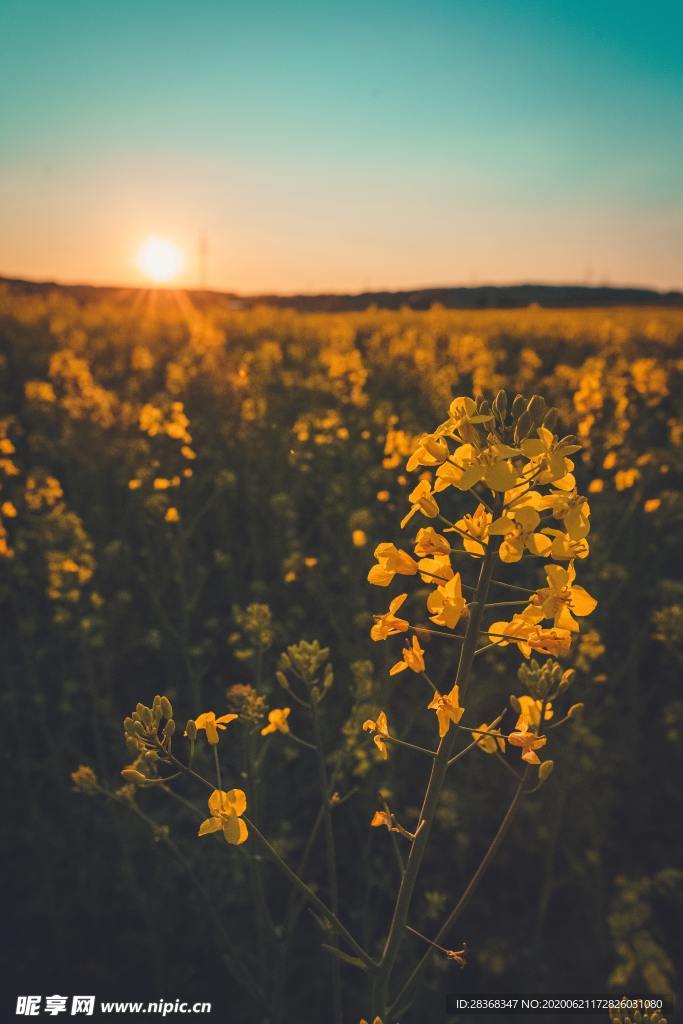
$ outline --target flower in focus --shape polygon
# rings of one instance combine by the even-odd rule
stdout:
[[[568,653],[571,643],[571,633],[568,629],[548,628],[541,627],[534,615],[530,614],[528,608],[523,613],[515,615],[510,622],[502,621],[493,623],[489,628],[488,633],[491,642],[503,646],[513,643],[517,644],[518,648],[525,658],[529,658],[532,650],[544,654],[559,656]]]
[[[550,550],[550,557],[558,561],[570,561],[575,558],[584,559],[589,556],[590,550],[589,543],[585,538],[573,541],[567,532],[551,528],[545,528],[541,532],[551,538],[552,542]]]
[[[389,671],[390,676],[396,675],[408,669],[416,673],[425,672],[424,651],[421,647],[417,637],[413,635],[412,643],[404,648],[402,660],[394,664]]]
[[[569,537],[574,541],[579,541],[585,538],[590,531],[590,506],[586,499],[574,489],[570,492],[554,491],[542,498],[540,509],[550,509],[554,518],[562,521]]]
[[[370,583],[380,586],[387,586],[393,581],[395,574],[412,575],[417,572],[417,563],[408,553],[401,550],[391,543],[381,543],[376,547],[374,555],[378,562],[370,569],[367,578]]]
[[[428,710],[434,710],[437,716],[439,731],[439,737],[443,738],[449,730],[451,723],[457,725],[462,717],[464,710],[459,703],[459,687],[456,683],[450,692],[446,696],[436,692],[428,706]]]
[[[394,598],[391,602],[388,611],[381,615],[374,615],[375,623],[371,628],[370,635],[371,639],[378,641],[387,639],[389,637],[408,630],[409,626],[409,622],[396,616],[396,613],[408,597],[405,593]]]
[[[272,709],[268,714],[268,724],[260,730],[263,736],[271,734],[277,731],[282,732],[284,735],[290,731],[287,719],[291,713],[291,708],[284,708],[280,709]]]
[[[247,805],[245,793],[239,789],[233,789],[228,791],[214,790],[208,800],[208,805],[211,816],[202,822],[197,834],[201,836],[222,830],[226,841],[232,845],[240,845],[248,838],[248,828],[241,816],[245,812]]]
[[[423,434],[418,440],[418,446],[408,460],[406,470],[410,472],[420,466],[426,466],[431,467],[445,462],[449,455],[448,445],[444,439],[433,434]]]
[[[429,482],[426,480],[421,480],[410,494],[409,499],[412,508],[402,520],[400,525],[402,529],[416,513],[420,511],[429,518],[435,518],[439,513],[439,507],[433,495]]]
[[[451,460],[438,468],[436,475],[435,491],[441,491],[450,486],[454,486],[461,490],[469,490],[481,481],[494,492],[505,492],[516,484],[516,474],[506,461],[520,454],[517,450],[499,441],[481,451],[477,451],[472,444],[465,444],[456,449]]]
[[[447,539],[435,531],[433,527],[429,526],[419,530],[416,538],[414,551],[417,557],[423,557],[433,555],[441,555],[450,553],[450,545]]]
[[[480,503],[473,514],[467,514],[454,524],[456,531],[463,535],[463,545],[466,551],[477,556],[483,556],[488,540],[489,530],[493,517],[486,509],[484,505]]]
[[[574,586],[576,574],[572,563],[566,568],[554,564],[545,567],[548,586],[537,591],[525,613],[539,621],[544,618],[553,618],[555,627],[575,632],[580,629],[574,615],[582,617],[590,614],[597,607],[597,602],[582,586]]]
[[[537,478],[540,483],[547,484],[560,480],[568,474],[573,467],[567,456],[579,450],[580,446],[558,441],[554,434],[547,428],[541,426],[537,431],[538,438],[525,438],[521,443],[521,448],[524,455],[531,460],[529,466],[533,469],[534,475],[538,472]]]
[[[451,579],[454,574],[451,563],[450,554],[439,554],[432,557],[421,558],[418,564],[418,570],[423,581],[429,583],[435,580],[439,582],[444,583]]]
[[[437,587],[428,597],[427,604],[431,620],[436,624],[441,625],[453,630],[461,618],[466,606],[466,602],[462,594],[462,590],[460,573],[456,573],[449,581]]]
[[[218,744],[219,740],[218,730],[224,730],[228,724],[237,719],[238,715],[233,713],[224,715],[217,718],[214,712],[210,711],[199,715],[195,720],[197,730],[204,730],[209,744],[214,745]]]
[[[521,560],[525,549],[534,555],[546,558],[551,549],[552,543],[550,539],[542,534],[535,532],[541,521],[539,513],[533,508],[526,506],[511,510],[506,516],[502,516],[490,525],[489,530],[490,535],[502,535],[503,539],[499,549],[499,558],[506,563],[515,563]]]
[[[521,710],[515,727],[518,731],[523,728],[526,723],[527,728],[537,729],[540,724],[540,718],[542,705],[542,701],[527,695],[522,695],[518,699]],[[545,720],[552,718],[554,713],[551,702],[546,702],[545,706],[544,715]]]
[[[529,730],[528,725],[525,723],[523,727],[516,730],[509,734],[508,741],[512,746],[516,746],[522,748],[522,760],[530,764],[536,765],[540,763],[540,759],[535,751],[543,747],[547,742],[547,737],[538,735],[534,732]]]

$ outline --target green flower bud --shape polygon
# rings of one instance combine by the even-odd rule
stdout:
[[[526,410],[522,412],[517,421],[514,432],[514,438],[516,444],[528,436],[533,426],[533,422],[529,413]]]
[[[493,408],[501,421],[505,419],[507,411],[508,400],[507,399],[507,394],[504,390],[500,390],[495,397],[493,404]]]
[[[558,422],[559,416],[559,411],[553,407],[548,410],[542,424],[544,428],[554,432]]]
[[[527,410],[534,428],[540,426],[546,414],[547,409],[545,401],[540,395],[533,395],[528,404]]]
[[[512,403],[511,410],[512,419],[516,420],[526,408],[526,402],[523,396],[517,393]]]

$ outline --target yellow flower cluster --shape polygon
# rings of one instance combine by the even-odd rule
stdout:
[[[420,435],[405,467],[421,477],[409,496],[410,508],[400,524],[405,528],[416,515],[442,524],[441,533],[432,524],[418,528],[412,553],[385,541],[375,548],[376,562],[367,574],[370,584],[388,587],[396,577],[419,577],[428,587],[426,610],[435,630],[416,624],[404,610],[409,595],[404,592],[393,598],[386,612],[376,615],[369,636],[379,642],[401,633],[412,632],[400,659],[388,670],[392,677],[408,670],[425,677],[435,691],[427,707],[436,713],[439,738],[443,738],[452,726],[458,727],[464,711],[460,703],[459,679],[448,694],[438,692],[427,675],[420,633],[452,634],[460,625],[467,630],[475,608],[481,622],[481,594],[474,602],[466,596],[477,588],[453,564],[459,555],[478,563],[513,565],[525,560],[544,560],[545,584],[532,590],[500,580],[500,585],[516,591],[516,600],[484,602],[483,609],[520,605],[509,619],[496,619],[478,627],[477,645],[484,649],[515,645],[526,660],[534,653],[555,657],[566,655],[580,629],[579,620],[591,614],[598,602],[577,582],[575,564],[589,555],[590,507],[586,497],[578,492],[572,457],[581,447],[572,436],[560,437],[554,431],[557,415],[539,395],[527,400],[518,394],[511,402],[502,390],[492,403],[461,396],[450,402],[448,417],[432,433]],[[548,742],[540,733],[542,722],[553,713],[550,705],[522,697],[517,725],[507,736],[485,723],[472,732],[474,742],[487,753],[504,752],[507,743],[520,749],[524,762],[540,764],[537,752]],[[386,713],[363,723],[385,758],[388,732]],[[472,509],[458,516],[446,516],[441,506],[451,493],[471,501]]]

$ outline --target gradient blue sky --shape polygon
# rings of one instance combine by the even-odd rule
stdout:
[[[589,0],[478,0],[311,3],[149,0],[0,0],[0,273],[72,281],[139,283],[135,251],[149,233],[173,238],[187,253],[186,284],[196,284],[198,238],[208,239],[208,284],[245,291],[341,290],[494,281],[584,281],[683,287],[683,9],[680,3]]]

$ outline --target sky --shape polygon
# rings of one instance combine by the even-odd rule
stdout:
[[[683,4],[669,0],[423,0],[416,2],[240,0],[0,0],[0,275],[64,281],[137,285],[143,281],[135,256],[148,235],[172,240],[185,254],[180,284],[246,292],[352,291],[454,284],[534,282],[631,284],[683,288]],[[202,237],[207,247],[203,280],[199,250]]]

